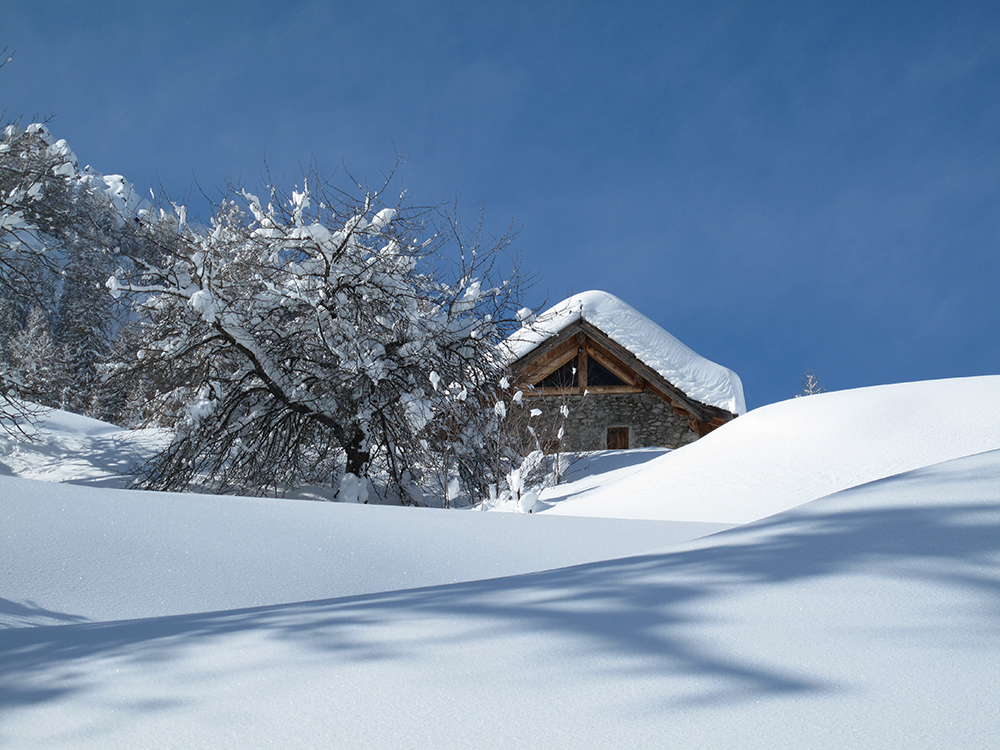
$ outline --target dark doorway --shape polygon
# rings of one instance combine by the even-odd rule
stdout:
[[[607,448],[610,450],[624,450],[629,448],[629,427],[609,427],[607,430]]]

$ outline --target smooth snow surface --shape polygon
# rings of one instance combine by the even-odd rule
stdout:
[[[1000,454],[993,452],[878,482],[679,549],[541,573],[343,599],[139,620],[13,628],[0,632],[0,743],[13,748],[251,747],[568,748],[593,747],[992,748],[1000,726],[996,710],[1000,664]]]
[[[739,524],[755,520],[840,490],[949,459],[1000,448],[1000,375],[882,386],[814,395],[762,407],[736,419],[699,440],[628,471],[612,475],[596,486],[589,480],[557,486],[542,493],[541,501],[552,506],[544,514],[692,521]]]
[[[544,312],[509,338],[505,344],[512,359],[518,359],[578,320],[585,320],[606,334],[687,395],[702,403],[720,408],[735,414],[743,414],[746,410],[742,384],[736,373],[699,355],[674,337],[657,324],[612,294],[600,291],[589,291],[572,296]]]
[[[510,575],[644,552],[725,529],[726,525],[546,518],[536,516],[256,498],[96,489],[0,477],[0,598],[0,626],[13,623],[106,620],[192,613],[362,594]]]
[[[686,542],[674,523],[396,508],[123,491],[0,477],[0,748],[334,747],[356,748],[831,748],[993,748],[1000,726],[1000,449],[896,473],[896,467],[982,446],[996,423],[997,378],[974,378],[814,396],[739,418],[749,424],[744,450],[770,426],[774,452],[791,451],[804,434],[817,435],[809,453],[769,462],[759,474],[775,492],[790,480],[804,493],[807,468],[837,484],[876,474],[886,477],[803,503],[746,525]],[[655,480],[664,465],[710,439],[670,454],[605,453],[574,467],[579,499],[641,487],[667,501]],[[852,424],[860,412],[899,423],[881,432]],[[938,421],[929,395],[951,406],[952,420]],[[932,426],[917,432],[911,408]],[[855,454],[837,441],[863,440]],[[593,562],[551,569],[587,555]],[[716,440],[720,455],[737,448]]]

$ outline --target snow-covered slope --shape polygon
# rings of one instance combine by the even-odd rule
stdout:
[[[167,431],[156,429],[128,430],[87,417],[55,409],[40,410],[36,424],[22,426],[29,440],[0,429],[0,475],[13,475],[21,478],[119,488],[128,486],[138,468],[169,442],[170,436]]]
[[[699,539],[673,522],[429,510],[121,491],[0,476],[0,746],[7,748],[257,747],[564,748],[595,747],[829,748],[991,748],[1000,729],[995,707],[1000,697],[1000,450],[981,451],[996,436],[997,377],[901,385],[810,397],[752,412],[696,444],[665,456],[605,454],[574,483],[581,496],[561,501],[561,508],[627,492],[649,492],[622,502],[674,509],[665,466],[702,445],[721,455],[751,451],[726,487],[748,482],[756,522]],[[54,416],[64,431],[46,445],[70,446],[73,433],[93,455],[105,426]],[[790,482],[801,497],[825,485],[868,483],[791,507],[792,494],[769,506],[763,499]],[[954,419],[938,421],[937,402],[947,404]],[[750,449],[765,436],[772,455]],[[45,448],[35,458],[54,462],[59,456]],[[931,465],[933,457],[951,453],[956,459]],[[788,508],[762,519],[777,504]]]
[[[834,492],[919,467],[1000,447],[1000,375],[881,386],[820,394],[764,406],[734,420],[701,439],[594,486],[592,482],[559,486],[542,493],[542,501],[554,505],[543,513],[602,517],[746,523]]]
[[[98,489],[0,477],[0,598],[0,623],[122,619],[209,611],[370,593],[510,575],[639,553],[727,528],[722,525],[661,522],[644,524],[588,518],[566,519],[501,514],[272,499]]]
[[[42,154],[50,172],[19,172],[22,184],[8,195],[0,207],[0,229],[15,230],[19,241],[32,242],[29,230],[38,229],[29,224],[22,209],[29,204],[44,199],[44,179],[54,177],[67,178],[80,189],[106,196],[120,216],[125,217],[149,208],[149,202],[138,195],[133,185],[119,175],[103,175],[89,166],[81,168],[75,154],[64,139],[55,140],[45,124],[32,123],[22,131],[16,125],[7,125],[0,140],[0,154],[24,156],[29,153],[33,159]],[[21,168],[14,166],[15,172]]]
[[[254,747],[564,748],[597,747],[830,748],[989,748],[996,741],[1000,638],[996,616],[1000,602],[1000,453],[992,452],[866,485],[754,525],[669,551],[534,574],[352,598],[151,619],[0,629],[0,743],[11,748]],[[328,571],[310,568],[301,575],[321,579]],[[445,522],[462,514],[441,512]]]
[[[720,408],[735,414],[743,414],[746,410],[742,384],[736,373],[699,355],[674,337],[657,324],[612,294],[600,291],[589,291],[572,296],[539,315],[531,324],[514,333],[503,345],[512,359],[518,359],[581,318],[602,331],[690,397],[702,403]]]

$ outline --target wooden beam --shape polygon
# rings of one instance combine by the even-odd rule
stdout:
[[[524,370],[530,367],[537,361],[544,358],[556,349],[566,345],[567,341],[574,340],[577,333],[581,331],[580,321],[576,321],[542,343],[514,362],[511,367],[516,371]]]
[[[615,385],[609,386],[589,386],[585,389],[588,393],[599,394],[611,394],[626,393],[633,394],[642,393],[642,389],[638,388],[633,385],[625,385],[621,386]]]
[[[543,379],[578,355],[576,341],[569,341],[562,344],[549,351],[520,370],[520,378],[534,384]]]
[[[540,388],[534,387],[522,392],[525,398],[533,397],[552,396],[583,395],[583,388],[577,387],[570,387],[556,388],[550,387]]]
[[[628,366],[643,376],[651,386],[653,391],[659,391],[666,400],[680,404],[693,416],[699,420],[707,422],[717,414],[710,413],[711,408],[687,397],[684,393],[670,383],[657,372],[648,366],[598,328],[585,321],[580,321],[580,325],[584,332],[605,348],[612,352]]]
[[[624,372],[630,375],[622,380],[635,383],[637,388],[650,391],[672,405],[678,413],[709,425],[718,419],[722,424],[735,416],[722,409],[704,404],[689,397],[601,330],[586,321],[577,320],[512,364],[512,369],[530,382],[536,382],[567,362],[580,347],[576,339],[579,334],[584,334],[588,356],[597,351],[597,360],[621,378]],[[546,393],[538,395],[582,395],[583,388],[567,389],[543,389]],[[609,366],[605,360],[610,360],[614,366]]]
[[[547,387],[533,387],[523,392],[525,397],[532,397],[566,395],[607,394],[634,394],[643,393],[642,389],[635,386],[626,385],[622,386],[590,386],[584,387],[576,386],[559,388]]]
[[[607,351],[591,342],[590,351],[591,356],[610,371],[625,382],[636,384],[641,389],[642,377]]]

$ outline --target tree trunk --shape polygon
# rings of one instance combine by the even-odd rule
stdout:
[[[350,433],[350,439],[344,447],[346,454],[347,460],[345,472],[360,477],[366,476],[367,471],[370,460],[370,451],[364,448],[364,435],[360,427],[355,426]]]

